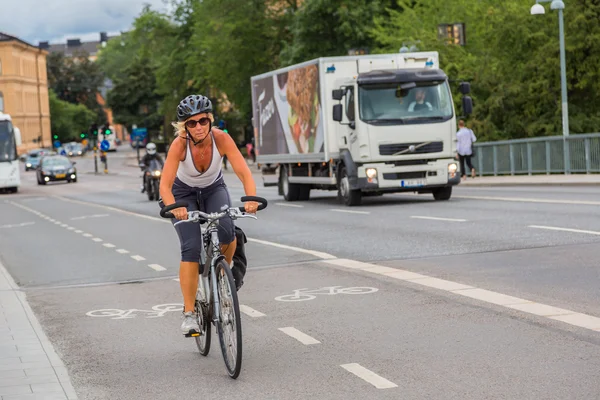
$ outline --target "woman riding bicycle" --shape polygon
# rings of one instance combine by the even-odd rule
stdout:
[[[200,95],[190,95],[183,99],[177,107],[178,122],[172,124],[176,130],[176,137],[170,146],[163,170],[160,184],[161,208],[182,200],[188,202],[188,208],[178,208],[171,211],[175,217],[172,221],[188,219],[187,211],[199,210],[209,213],[222,211],[224,207],[231,207],[231,200],[222,175],[222,157],[226,156],[244,187],[245,195],[256,196],[256,186],[249,168],[231,136],[212,126],[214,121],[212,103],[207,97]],[[178,224],[175,228],[179,237],[181,247],[180,284],[184,300],[184,310],[181,330],[183,334],[200,333],[197,317],[194,312],[194,308],[199,276],[199,261],[203,243],[199,224]],[[219,238],[222,252],[230,266],[236,247],[235,226],[230,217],[224,217],[219,222]],[[246,212],[257,213],[258,202],[246,202],[244,206]]]

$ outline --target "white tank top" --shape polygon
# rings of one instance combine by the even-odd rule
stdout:
[[[212,149],[211,162],[207,170],[202,173],[197,169],[194,163],[191,151],[189,140],[187,140],[186,149],[186,154],[184,160],[179,163],[177,174],[177,178],[187,185],[193,187],[198,187],[202,188],[207,187],[219,179],[222,175],[221,166],[222,162],[222,158],[218,150],[214,136],[211,131],[211,137],[213,142]]]

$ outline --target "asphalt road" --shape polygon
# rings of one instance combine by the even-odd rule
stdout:
[[[435,399],[592,399],[600,392],[600,295],[598,259],[600,255],[600,187],[457,187],[450,202],[434,202],[430,195],[391,195],[366,199],[362,207],[346,208],[337,203],[333,192],[315,191],[308,202],[285,203],[273,188],[259,188],[259,194],[271,201],[257,219],[238,222],[250,239],[246,249],[250,265],[245,284],[238,295],[248,314],[243,314],[243,371],[236,382],[226,376],[216,335],[208,358],[200,357],[193,341],[179,335],[181,297],[178,281],[179,243],[170,223],[158,216],[158,206],[140,193],[140,172],[128,165],[131,154],[123,145],[116,154],[109,153],[109,174],[94,175],[90,157],[78,160],[79,183],[37,186],[33,172],[23,173],[24,185],[18,195],[0,195],[0,256],[3,264],[27,294],[27,298],[67,368],[80,399],[170,399],[203,396],[237,399],[284,399],[412,398]],[[234,174],[225,175],[233,200],[244,194]],[[328,289],[292,297],[295,290]],[[344,288],[364,288],[354,295]]]

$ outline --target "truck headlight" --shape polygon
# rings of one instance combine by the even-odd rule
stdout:
[[[457,172],[458,167],[456,163],[453,163],[448,165],[448,172],[451,174],[453,174]]]
[[[374,168],[367,168],[366,171],[366,176],[371,179],[375,178],[377,175],[377,170]]]

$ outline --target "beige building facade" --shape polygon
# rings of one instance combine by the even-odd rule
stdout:
[[[10,115],[14,125],[20,128],[22,139],[22,144],[19,148],[19,154],[33,148],[51,146],[51,133],[46,61],[48,52],[15,37],[0,32],[0,111]]]

